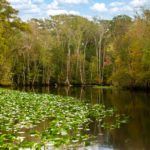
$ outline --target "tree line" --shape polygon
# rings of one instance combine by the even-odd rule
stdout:
[[[5,0],[1,0],[0,7],[0,85],[9,85],[13,84],[20,85],[48,85],[57,83],[58,84],[69,85],[73,84],[80,85],[92,84],[111,85],[134,88],[136,87],[145,88],[150,88],[150,10],[147,9],[142,11],[142,13],[136,15],[134,19],[124,15],[115,16],[112,20],[103,20],[95,18],[91,21],[84,17],[73,15],[61,15],[51,16],[47,19],[32,19],[26,22],[24,22],[17,16],[18,12],[10,6],[10,4]]]

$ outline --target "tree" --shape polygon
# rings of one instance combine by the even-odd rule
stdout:
[[[10,84],[11,82],[12,73],[11,72],[11,61],[10,57],[12,54],[14,50],[14,49],[11,48],[12,41],[11,40],[14,36],[14,34],[18,31],[16,30],[22,28],[23,26],[21,27],[21,23],[19,19],[18,17],[17,19],[17,14],[18,12],[10,6],[10,4],[5,0],[1,0],[0,5],[0,39],[0,74],[1,78],[0,80],[0,84]]]

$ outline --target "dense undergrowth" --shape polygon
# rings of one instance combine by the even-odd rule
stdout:
[[[93,138],[89,131],[89,123],[95,120],[99,122],[101,127],[109,129],[119,128],[122,123],[126,123],[127,119],[126,115],[119,115],[116,110],[112,108],[106,109],[104,105],[97,104],[93,105],[81,102],[73,98],[69,97],[65,97],[46,94],[42,94],[28,93],[22,92],[3,89],[0,89],[0,149],[15,149],[24,148],[39,149],[42,147],[51,147],[49,146],[61,147],[68,146],[86,145],[89,140]],[[41,128],[39,127],[45,125]]]

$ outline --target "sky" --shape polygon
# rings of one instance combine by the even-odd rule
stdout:
[[[102,19],[111,19],[115,16],[119,15],[124,14],[128,15],[132,17],[135,15],[135,12],[142,8],[150,8],[150,0],[8,0],[13,7],[14,8],[18,10],[19,10],[19,15],[24,21],[28,20],[32,18],[47,18],[51,15],[65,14],[69,14],[78,15],[91,19],[94,17],[98,17]]]

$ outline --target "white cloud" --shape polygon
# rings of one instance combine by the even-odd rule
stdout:
[[[35,4],[41,4],[45,1],[43,0],[33,0],[31,1]]]
[[[129,3],[134,7],[143,7],[145,5],[150,4],[150,1],[148,0],[133,0]]]
[[[62,9],[61,11],[61,9],[57,9],[55,10],[51,9],[47,11],[47,15],[51,15],[49,16],[53,15],[51,16],[55,15],[62,14],[67,14],[67,11]]]
[[[109,4],[109,6],[114,7],[125,5],[125,3],[124,2],[116,1],[117,2],[113,2]]]
[[[113,2],[109,4],[109,9],[111,13],[115,15],[122,14],[126,14],[132,16],[136,13],[135,12],[139,10],[139,8],[148,6],[149,5],[150,7],[150,0],[132,0],[129,2],[121,1],[121,2],[119,1]]]
[[[47,5],[47,9],[53,9],[51,10],[55,9],[59,9],[58,2],[56,1],[55,1],[51,2],[51,3]]]
[[[63,2],[71,4],[74,3],[74,4],[83,3],[87,2],[89,0],[76,0],[70,1],[72,0],[66,0],[61,2],[61,0],[54,0],[50,3],[48,4],[43,1],[45,0],[8,0],[15,9],[19,10],[19,15],[24,21],[33,18],[46,18],[51,15],[66,14],[80,15],[80,12],[72,10],[73,9],[69,10],[65,9],[59,6],[59,4]]]
[[[95,3],[91,8],[92,10],[100,12],[106,12],[108,10],[105,4],[106,3]]]
[[[128,1],[124,0],[119,0],[111,2],[110,3],[106,5],[105,3],[96,3],[90,8],[94,11],[95,11],[103,13],[103,14],[100,14],[107,18],[111,18],[117,15],[125,14],[130,16],[134,16],[134,15],[136,11],[140,11],[141,6],[142,7],[146,8],[150,8],[150,0],[132,0]],[[107,12],[105,13],[102,12]]]
[[[131,1],[123,0],[116,0],[110,1],[106,4],[103,0],[103,3],[98,2],[94,4],[92,3],[96,0],[8,0],[15,9],[19,10],[19,15],[23,20],[27,20],[33,18],[45,18],[49,16],[50,15],[67,14],[82,15],[76,10],[78,10],[77,5],[80,9],[81,7],[82,9],[81,4],[85,4],[83,6],[83,10],[81,10],[82,14],[83,17],[90,18],[90,21],[94,16],[98,15],[98,17],[100,17],[110,19],[115,16],[117,15],[124,14],[131,16],[133,16],[134,12],[135,12],[140,9],[138,8],[145,7],[145,5],[147,9],[148,5],[150,8],[150,0],[129,0]],[[75,7],[76,11],[74,9]]]
[[[118,14],[125,14],[127,11],[128,13],[133,11],[133,8],[127,5],[120,7],[112,7],[108,10],[110,10],[110,12]]]
[[[56,9],[53,10],[51,9],[47,11],[47,15],[50,16],[52,16],[62,14],[68,14],[66,15],[71,14],[75,15],[79,15],[81,14],[77,11],[69,11],[62,9],[58,9],[54,10]]]
[[[18,4],[16,5],[23,4],[27,4],[27,5],[32,3],[32,1],[30,0],[7,0],[13,5]]]
[[[33,3],[31,0],[8,0],[12,5],[14,8],[20,11],[20,13],[25,14],[23,15],[29,14],[40,13],[40,7],[38,7],[38,5]],[[40,0],[37,1],[40,2]]]
[[[84,4],[89,2],[89,0],[55,0],[59,3],[63,3],[62,4],[64,3],[69,4]]]
[[[66,14],[80,15],[81,14],[77,11],[71,10],[67,10],[63,9],[60,7],[59,6],[59,2],[56,0],[55,0],[48,5],[47,6],[45,9],[48,16],[50,15],[54,16],[52,15]]]

